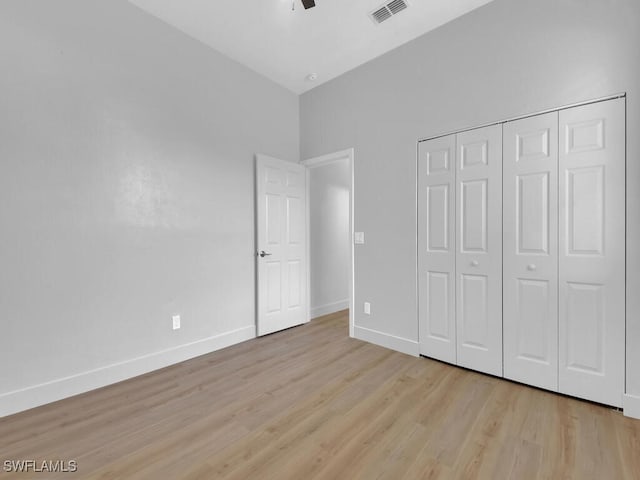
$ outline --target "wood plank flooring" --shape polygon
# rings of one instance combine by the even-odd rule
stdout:
[[[0,420],[0,478],[161,479],[492,479],[640,479],[640,423],[608,408],[498,379],[422,358],[415,358],[347,337],[347,312],[339,312],[290,330],[253,340],[127,381]],[[78,472],[16,474],[2,471],[5,460],[76,460]]]

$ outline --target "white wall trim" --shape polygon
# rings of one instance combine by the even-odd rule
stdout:
[[[624,416],[637,419],[640,419],[640,397],[635,395],[627,394],[623,394],[623,412]]]
[[[110,365],[11,392],[0,394],[0,418],[9,415],[86,392],[109,385],[159,369],[245,341],[256,337],[256,329],[254,324],[193,342]]]
[[[355,270],[354,247],[353,243],[354,235],[354,211],[355,183],[354,176],[355,168],[354,147],[343,150],[303,160],[300,163],[308,167],[308,169],[319,167],[348,158],[350,166],[349,216],[350,248],[350,268],[349,291],[349,336],[355,338],[354,298],[355,286]],[[310,252],[309,248],[310,242],[309,203],[309,188],[307,188],[307,257],[310,258]],[[310,267],[308,270],[307,296],[310,300]],[[309,185],[309,172],[307,169],[307,185]],[[312,317],[311,311],[308,316]]]
[[[354,338],[378,345],[386,348],[417,357],[419,356],[419,343],[415,341],[404,338],[391,335],[374,330],[358,326],[355,326]]]
[[[349,300],[348,298],[337,302],[333,302],[328,304],[312,307],[310,315],[312,319],[314,318],[344,310],[349,308]]]
[[[310,168],[314,168],[319,167],[342,160],[346,158],[352,159],[354,148],[343,150],[308,159],[302,160],[301,163],[306,166]]]

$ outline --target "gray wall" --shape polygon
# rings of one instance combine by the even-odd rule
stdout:
[[[123,0],[1,0],[0,5],[0,255],[0,414],[27,404],[12,405],[10,392],[27,389],[27,402],[38,402],[38,392],[28,388],[117,364],[120,373],[106,381],[128,376],[121,363],[210,339],[239,331],[254,331],[254,153],[263,153],[292,161],[299,159],[299,104],[297,96],[171,28]],[[171,330],[171,315],[182,314],[182,329]],[[46,401],[65,391],[63,386],[40,399]]]
[[[310,276],[310,304],[312,317],[348,308],[350,271],[349,195],[351,179],[350,159],[346,158],[331,163],[311,168],[309,174]]]
[[[628,235],[627,242],[627,342],[628,361],[627,378],[629,393],[640,395],[640,266],[640,112],[640,27],[640,2],[636,0],[497,0],[301,96],[301,151],[303,159],[355,146],[355,231],[366,231],[366,244],[355,249],[355,325],[412,342],[418,341],[416,282],[416,141],[420,138],[620,92],[627,92]],[[372,302],[372,316],[362,315],[362,301]]]

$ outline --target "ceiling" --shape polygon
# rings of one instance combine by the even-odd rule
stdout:
[[[380,24],[375,24],[368,14],[389,1],[379,0],[316,0],[316,8],[305,10],[299,0],[295,0],[295,10],[292,11],[292,0],[128,0],[140,8],[296,93],[302,93],[466,13],[492,0],[407,0],[409,7]],[[318,76],[314,82],[307,77],[313,73]]]

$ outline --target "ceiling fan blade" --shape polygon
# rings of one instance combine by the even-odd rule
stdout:
[[[315,6],[315,0],[302,0],[302,3],[305,9],[307,9],[311,8]]]

